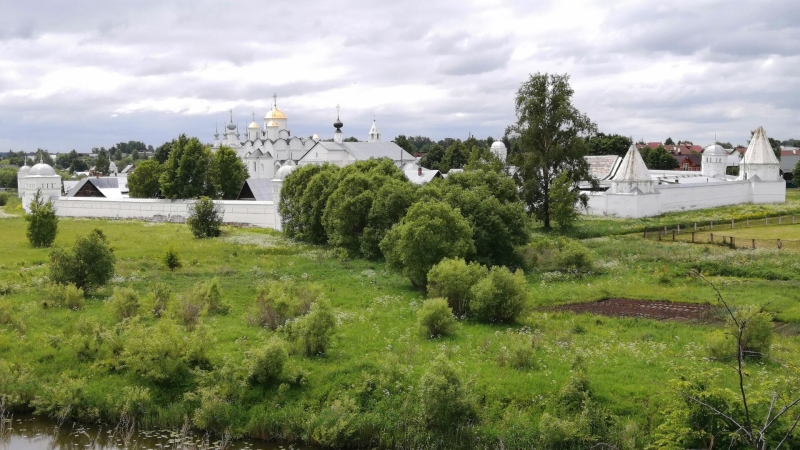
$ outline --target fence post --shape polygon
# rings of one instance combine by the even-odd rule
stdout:
[[[782,219],[781,215],[780,217],[779,215],[778,225],[781,225]]]
[[[647,227],[645,227],[644,232],[644,236],[643,236],[646,240],[647,236]]]
[[[697,231],[697,224],[698,223],[694,222],[694,230]]]
[[[674,243],[676,236],[676,232],[673,228],[672,233],[672,240]]]
[[[752,239],[752,249],[755,249],[756,247],[755,243],[755,239]]]
[[[692,243],[696,242],[695,241],[695,232],[692,232],[691,235],[692,235],[691,240]]]
[[[668,231],[666,224],[664,227],[664,233],[665,235]]]
[[[713,245],[714,242],[713,233],[710,233],[710,241]]]
[[[782,246],[781,239],[777,239],[777,249],[780,250]]]
[[[677,227],[677,234],[680,235],[680,224],[678,224]]]
[[[734,229],[734,219],[731,219],[731,229]]]
[[[731,236],[730,239],[731,248],[734,249],[736,249],[735,238],[734,236]]]
[[[659,230],[658,237],[658,241],[661,241],[662,239],[662,235]]]

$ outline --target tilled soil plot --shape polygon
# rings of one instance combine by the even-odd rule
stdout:
[[[662,320],[672,319],[687,320],[695,320],[708,318],[712,309],[711,305],[680,303],[661,301],[647,301],[617,298],[612,298],[588,303],[577,303],[558,306],[549,309],[557,311],[570,311],[578,313],[589,313],[614,317],[635,317]]]

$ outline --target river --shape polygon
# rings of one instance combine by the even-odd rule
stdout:
[[[314,447],[295,444],[281,444],[251,439],[220,442],[219,438],[212,438],[186,430],[162,430],[127,432],[95,426],[76,424],[66,424],[58,427],[55,422],[31,416],[12,417],[11,424],[0,437],[0,450],[210,450],[214,449],[237,450],[310,450]]]

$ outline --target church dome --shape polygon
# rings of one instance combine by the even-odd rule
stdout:
[[[506,148],[503,142],[499,140],[492,142],[491,149],[494,150],[506,150]]]
[[[272,120],[266,124],[266,127],[275,127],[279,126],[278,123],[273,120]]]
[[[116,166],[115,162],[111,161],[109,165],[109,172],[116,172],[117,170],[117,164]]]
[[[26,165],[24,165],[19,169],[18,174],[22,175],[26,175],[29,173],[30,169],[30,167]]]
[[[725,148],[717,144],[713,144],[706,147],[703,152],[704,155],[717,156],[724,156],[728,154]]]
[[[284,165],[278,169],[275,175],[275,178],[282,180],[283,180],[291,174],[297,167],[298,166],[290,165]]]
[[[259,125],[254,121],[248,125],[248,129],[260,129]]]
[[[27,176],[55,176],[56,174],[52,167],[44,163],[38,163],[31,168]]]
[[[319,139],[318,133],[317,135],[316,133],[312,135],[312,139],[316,141],[319,141],[320,137]]]
[[[232,131],[237,129],[236,124],[232,123],[229,123],[226,127],[227,129]]]
[[[278,119],[286,119],[286,115],[276,107],[272,107],[274,108],[268,112],[267,113],[264,118],[265,120]]]

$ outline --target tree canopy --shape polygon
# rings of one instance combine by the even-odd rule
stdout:
[[[160,184],[159,180],[163,173],[163,166],[155,159],[143,161],[137,165],[133,173],[128,176],[128,180],[129,196],[133,198],[157,198],[160,192]]]
[[[507,130],[518,137],[520,153],[513,155],[513,162],[519,168],[514,177],[520,186],[523,200],[534,217],[543,222],[545,228],[551,228],[551,186],[558,175],[566,171],[575,188],[581,180],[596,183],[590,176],[588,163],[583,157],[587,152],[586,139],[596,131],[596,125],[572,104],[573,89],[569,86],[569,75],[537,73],[524,83],[517,93],[515,104],[517,122]]]

